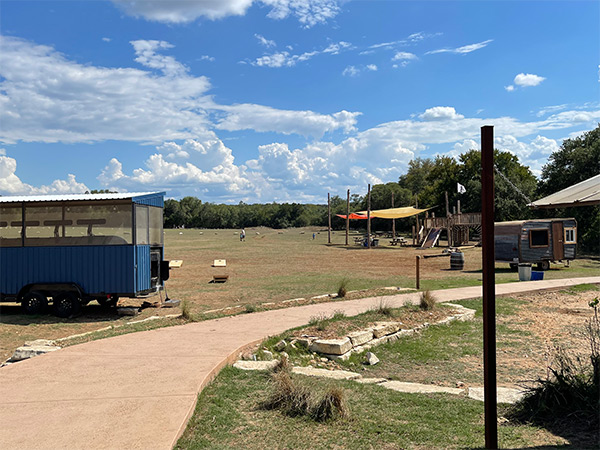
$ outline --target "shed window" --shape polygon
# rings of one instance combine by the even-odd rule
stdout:
[[[576,228],[565,228],[564,232],[565,234],[565,244],[575,244],[576,242]]]
[[[549,247],[549,229],[533,229],[529,231],[530,235],[530,248],[539,247]]]

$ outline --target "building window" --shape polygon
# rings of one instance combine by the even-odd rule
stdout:
[[[549,247],[549,229],[533,229],[529,231],[530,235],[530,248],[543,247]]]
[[[566,245],[567,244],[575,244],[576,242],[576,228],[565,228],[564,232],[565,236],[564,240]]]

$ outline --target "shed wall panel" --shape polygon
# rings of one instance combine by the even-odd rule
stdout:
[[[24,286],[31,283],[75,282],[87,293],[135,293],[135,250],[133,246],[92,246],[90,247],[42,247],[0,248],[0,291],[4,294],[16,294]]]

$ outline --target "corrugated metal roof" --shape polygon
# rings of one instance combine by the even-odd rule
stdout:
[[[584,181],[564,189],[558,192],[533,202],[527,205],[532,208],[550,208],[565,207],[584,206],[600,204],[600,174],[599,174]]]
[[[92,200],[109,200],[134,199],[138,197],[158,195],[164,196],[166,192],[135,192],[133,193],[110,193],[88,194],[72,194],[50,195],[15,196],[0,196],[0,203],[43,202],[72,201],[77,200],[89,201]]]

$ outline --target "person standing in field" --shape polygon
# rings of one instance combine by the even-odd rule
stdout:
[[[245,239],[245,229],[242,229],[240,235],[240,241],[244,241]]]

